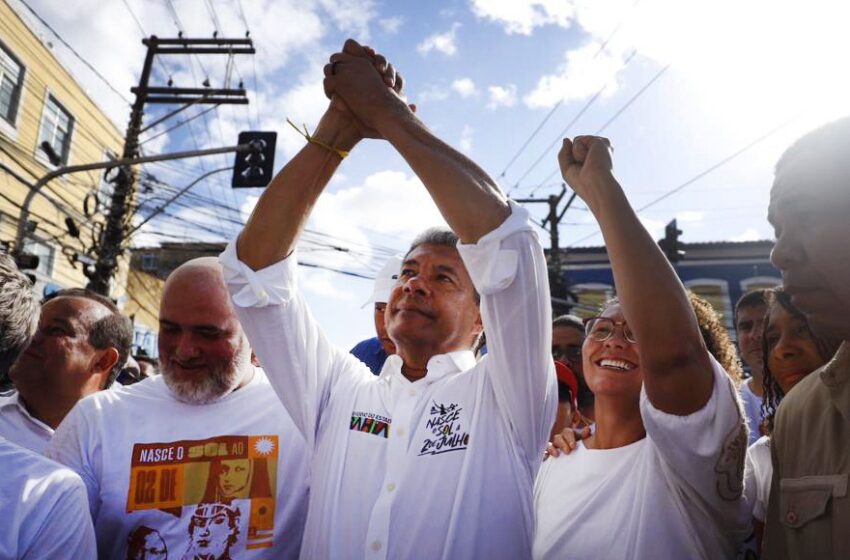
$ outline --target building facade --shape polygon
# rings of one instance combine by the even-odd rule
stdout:
[[[34,198],[25,221],[25,234],[21,248],[13,248],[25,198],[38,178],[59,167],[105,161],[122,151],[123,135],[52,52],[50,42],[39,35],[29,23],[28,13],[5,0],[0,0],[0,240],[5,250],[16,250],[39,257],[38,267],[30,272],[37,280],[36,288],[41,292],[49,292],[60,288],[86,286],[88,280],[82,270],[91,260],[104,220],[104,212],[109,196],[109,185],[100,171],[61,176],[48,183]],[[111,295],[122,303],[127,266],[124,262]]]
[[[749,242],[716,242],[687,244],[685,256],[673,266],[685,287],[708,300],[719,314],[734,337],[734,304],[742,294],[753,289],[773,287],[781,283],[781,274],[770,262],[769,256],[773,245],[773,241],[753,241]],[[608,299],[614,295],[614,280],[605,247],[572,248],[561,253],[562,278],[568,288],[576,297],[578,304],[574,309],[575,313],[582,316],[591,316]]]

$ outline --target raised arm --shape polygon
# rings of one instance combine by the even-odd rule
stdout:
[[[377,137],[376,131],[367,128],[352,115],[345,103],[326,89],[326,93],[331,101],[317,128],[312,135],[313,141],[307,143],[281,170],[272,180],[259,199],[255,208],[237,240],[237,251],[239,259],[254,270],[260,270],[283,259],[291,253],[315,203],[342,160],[341,152],[349,152],[364,137]],[[384,58],[364,49],[365,63],[363,71],[373,76],[383,91],[401,92],[402,80]],[[325,66],[325,75],[333,73],[333,64]]]
[[[464,243],[475,243],[487,233],[497,228],[510,214],[509,206],[495,182],[476,164],[432,134],[400,96],[384,86],[378,74],[368,72],[371,63],[369,52],[353,40],[347,40],[342,53],[332,55],[331,60],[335,66],[335,74],[325,79],[326,90],[341,97],[360,122],[373,129],[390,142],[405,159],[424,184],[447,222]]]
[[[585,202],[599,223],[612,267],[616,288],[624,315],[638,341],[644,386],[650,402],[658,409],[675,415],[687,415],[701,409],[710,398],[713,387],[713,375],[709,357],[699,330],[696,318],[681,282],[658,246],[640,222],[613,174],[610,144],[606,138],[582,136],[572,141],[565,139],[558,157],[564,179]]]

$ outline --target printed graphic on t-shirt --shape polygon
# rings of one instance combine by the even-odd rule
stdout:
[[[277,466],[279,444],[277,435],[255,436],[220,436],[203,440],[183,440],[173,442],[134,444],[126,511],[131,512],[159,509],[186,520],[186,541],[182,548],[175,549],[175,543],[171,543],[171,550],[180,550],[184,559],[202,559],[231,558],[230,549],[241,540],[245,549],[269,548],[273,545]],[[167,546],[157,529],[141,525],[128,536],[128,558],[151,557],[168,558]],[[135,551],[151,549],[167,551],[156,556],[133,555]],[[244,531],[246,515],[247,521],[247,535],[242,535]]]
[[[388,438],[389,429],[391,424],[391,419],[383,416],[372,413],[353,411],[350,424],[350,430],[368,433],[384,438]]]
[[[422,443],[419,455],[435,455],[453,451],[463,450],[467,448],[469,440],[469,434],[462,429],[462,407],[455,403],[445,404],[433,402],[430,411],[426,424],[427,429],[431,431],[432,437],[427,437]]]

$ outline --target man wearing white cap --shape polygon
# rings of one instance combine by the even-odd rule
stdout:
[[[400,257],[393,255],[385,264],[378,274],[376,278],[371,297],[362,307],[374,302],[374,323],[377,336],[360,342],[353,347],[350,352],[369,367],[373,374],[379,375],[385,361],[388,356],[396,353],[395,345],[388,336],[385,322],[384,314],[391,291],[397,280],[402,261]]]

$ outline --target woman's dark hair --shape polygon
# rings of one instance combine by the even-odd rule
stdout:
[[[803,322],[818,352],[824,363],[828,362],[835,354],[842,340],[831,337],[822,337],[817,335],[810,329],[809,324],[804,314],[794,306],[787,292],[780,286],[769,291],[767,299],[767,307],[762,335],[763,361],[763,393],[761,410],[766,422],[768,432],[772,432],[774,415],[779,404],[785,395],[777,380],[770,370],[768,358],[772,349],[768,343],[766,334],[769,326],[769,319],[771,312],[779,306],[793,317]]]

